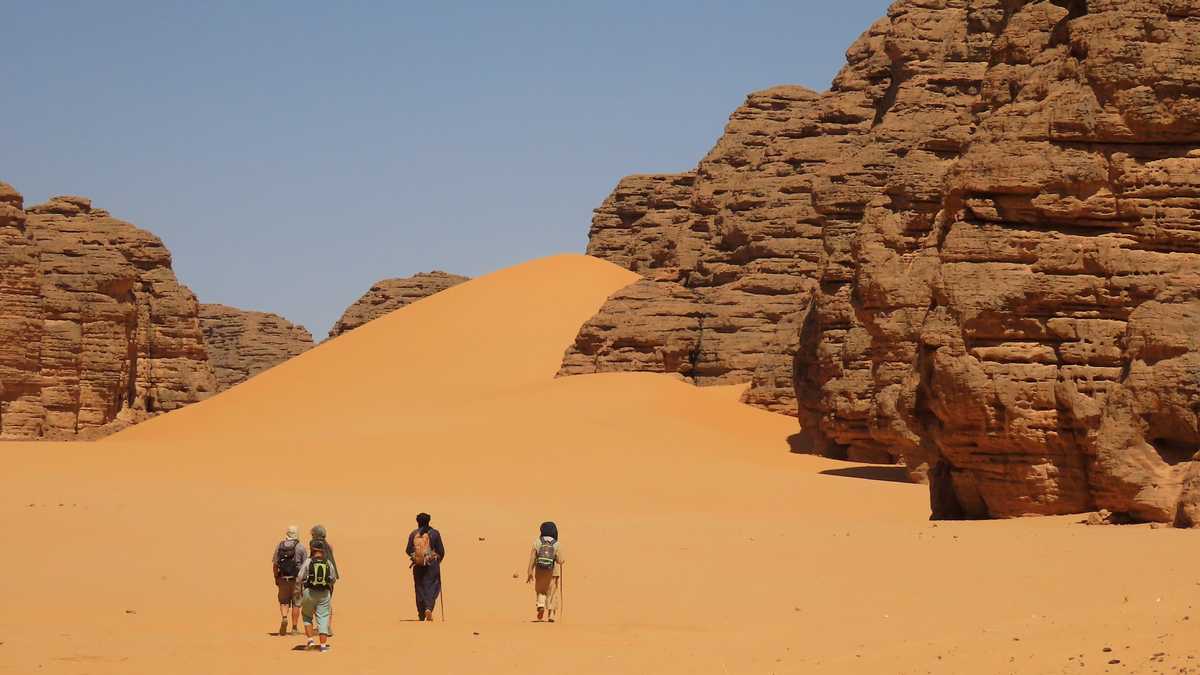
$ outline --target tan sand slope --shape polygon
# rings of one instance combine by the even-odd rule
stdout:
[[[542,669],[576,673],[1023,672],[1178,672],[1196,662],[1192,625],[1200,544],[1193,533],[1140,527],[1086,528],[1061,519],[931,525],[923,487],[887,481],[896,472],[787,453],[794,420],[740,405],[738,388],[701,390],[656,374],[618,374],[552,379],[564,348],[608,294],[629,282],[629,273],[584,256],[564,256],[529,263],[457,286],[334,340],[222,394],[95,444],[7,444],[0,507],[12,577],[0,623],[0,673],[433,672],[525,673]],[[293,639],[267,636],[276,623],[268,556],[287,523],[328,525],[345,578],[335,595],[335,650],[323,655],[288,652]],[[446,537],[447,624],[412,623],[411,583],[399,550],[418,510],[429,510]],[[564,621],[552,626],[529,623],[533,598],[519,577],[538,522],[556,519],[569,554]]]
[[[349,338],[328,342],[203,405],[190,407],[187,414],[145,425],[119,437],[119,441],[154,441],[243,436],[248,433],[291,439],[395,432],[395,422],[416,410],[456,412],[524,386],[549,380],[557,370],[565,348],[582,322],[599,307],[610,292],[637,278],[636,274],[595,259],[577,255],[551,257],[511,268],[441,292],[363,326]]]

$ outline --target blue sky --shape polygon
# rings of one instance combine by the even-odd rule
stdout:
[[[838,2],[555,2],[469,3],[442,0],[435,2],[70,2],[15,3],[6,8],[0,62],[6,98],[0,110],[4,141],[0,174],[35,204],[54,194],[77,194],[161,236],[173,252],[177,274],[202,300],[276,312],[307,326],[319,340],[344,309],[377,279],[440,269],[474,276],[546,254],[584,250],[591,213],[623,174],[689,170],[714,143],[732,111],[750,91],[788,82],[825,90],[851,42],[887,9],[885,0]]]

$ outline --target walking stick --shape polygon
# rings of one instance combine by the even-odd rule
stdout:
[[[565,610],[565,566],[560,569],[559,586],[559,616],[561,617]]]
[[[445,623],[445,601],[446,597],[445,588],[444,578],[441,579],[441,601],[440,605],[441,619]],[[439,576],[440,574],[440,565],[439,563]]]

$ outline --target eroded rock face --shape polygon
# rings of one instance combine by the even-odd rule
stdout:
[[[914,408],[934,453],[918,459],[950,463],[956,495],[967,515],[1049,513],[1105,508],[1147,520],[1189,520],[1200,495],[1189,479],[1200,437],[1197,432],[1196,313],[1200,290],[1200,126],[1200,2],[1093,2],[1022,6],[1008,25],[1023,32],[999,39],[980,94],[978,129],[947,177],[929,312],[918,340],[928,383]]]
[[[327,337],[332,338],[358,327],[370,321],[428,296],[469,280],[470,278],[440,271],[415,274],[410,277],[383,280],[376,283],[358,300],[349,307],[331,329]]]
[[[697,307],[686,313],[704,318],[694,342],[699,345],[692,367],[680,372],[699,384],[724,384],[756,380],[772,394],[751,393],[761,406],[795,415],[790,359],[784,356],[765,363],[763,355],[794,347],[794,337],[779,331],[806,303],[816,284],[822,258],[821,223],[812,198],[813,176],[821,167],[858,147],[875,114],[868,96],[857,90],[834,96],[818,94],[802,87],[784,86],[752,94],[732,116],[723,137],[693,173],[627,177],[595,213],[587,252],[637,271],[656,283],[676,285],[692,292]],[[625,361],[623,351],[602,346],[590,354],[593,372],[614,369],[661,370],[662,361]],[[673,315],[677,307],[645,308],[645,292],[636,293],[642,305],[629,305],[629,293],[615,294],[600,315]],[[856,67],[866,74],[877,69],[873,53],[865,49],[855,56]],[[594,340],[588,325],[569,354],[586,353]],[[675,287],[657,294],[672,306],[679,301]],[[863,73],[864,86],[880,86]],[[570,372],[585,372],[576,359]]]
[[[27,438],[40,436],[43,428],[44,412],[41,396],[40,350],[42,339],[41,279],[37,247],[27,226],[22,197],[8,184],[0,182],[0,436]]]
[[[622,289],[608,299],[600,312],[583,326],[575,342],[568,351],[559,372],[559,376],[606,372],[648,371],[676,374],[689,378],[704,377],[696,373],[702,345],[701,336],[706,316],[698,295],[676,283],[642,280]]]
[[[85,438],[99,436],[155,413],[172,410],[210,395],[216,388],[199,327],[196,298],[173,276],[170,254],[157,237],[94,207],[83,197],[60,197],[22,211],[20,196],[8,185],[0,185],[0,235],[4,240],[0,270],[0,331],[4,338],[0,351],[0,438]]]
[[[847,65],[824,95],[786,87],[752,95],[733,117],[724,137],[693,174],[627,178],[597,212],[588,252],[696,293],[706,329],[722,297],[740,321],[714,341],[715,359],[732,379],[754,378],[748,401],[797,414],[809,447],[833,456],[906,463],[916,477],[929,477],[935,517],[1015,516],[1107,509],[1146,520],[1198,523],[1200,508],[1197,351],[1200,252],[1200,0],[1022,2],[1018,0],[901,0],[849,49]],[[600,350],[592,363],[665,370],[664,362],[624,359],[620,349]],[[636,306],[619,293],[600,314],[615,317]]]
[[[219,391],[227,389],[304,352],[313,347],[313,337],[303,326],[293,324],[277,314],[245,310],[218,304],[200,304],[199,316],[206,346]]]

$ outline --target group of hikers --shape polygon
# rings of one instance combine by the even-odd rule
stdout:
[[[308,549],[299,541],[299,527],[289,525],[284,539],[277,544],[272,556],[272,576],[276,585],[280,619],[277,635],[298,634],[302,625],[307,641],[295,649],[327,651],[332,647],[327,641],[332,635],[332,598],[340,573],[324,527],[319,524],[311,527]],[[427,512],[416,515],[417,527],[409,534],[405,550],[412,570],[418,621],[433,621],[434,610],[441,592],[441,564],[446,556],[441,533],[430,525],[431,517]],[[533,542],[527,567],[526,583],[533,584],[536,598],[536,620],[554,622],[559,605],[563,560],[555,522],[541,523],[538,536]],[[289,614],[291,627],[288,631]]]

